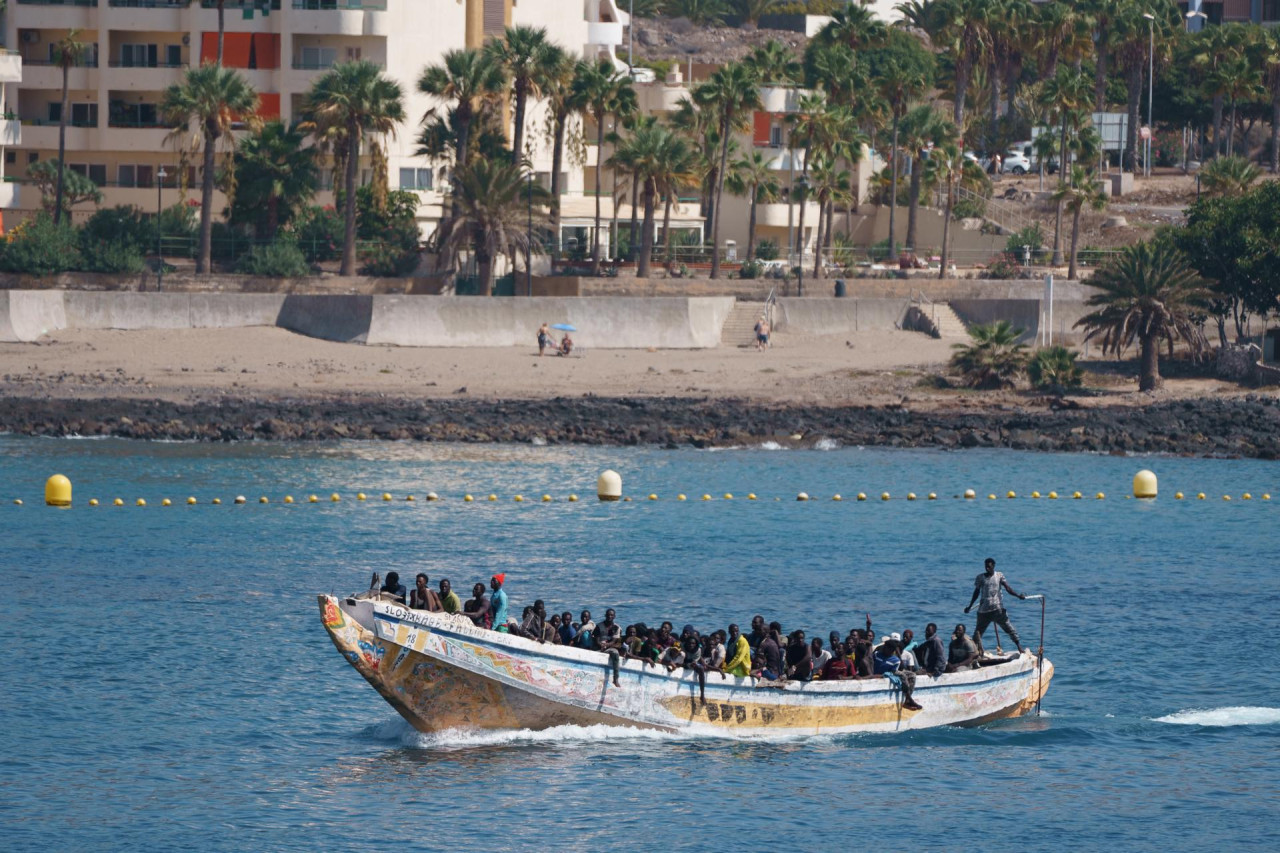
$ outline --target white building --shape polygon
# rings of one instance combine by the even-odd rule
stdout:
[[[21,180],[32,162],[56,157],[63,73],[53,63],[54,45],[74,28],[90,47],[83,65],[69,70],[70,114],[66,135],[67,165],[95,181],[103,190],[105,206],[128,204],[149,212],[179,202],[178,155],[158,112],[165,88],[180,81],[185,67],[215,58],[218,26],[215,0],[10,0],[5,18],[4,42],[22,55],[0,61],[8,108],[20,117],[22,127],[4,128],[6,174]],[[420,119],[434,104],[416,89],[423,68],[439,62],[447,50],[478,46],[513,23],[541,27],[563,48],[590,59],[611,55],[622,42],[626,16],[609,0],[267,0],[225,0],[223,63],[240,70],[261,95],[260,116],[290,121],[298,117],[306,91],[320,74],[337,62],[358,58],[376,62],[401,85],[406,95],[406,121],[388,143],[390,185],[420,193],[419,220],[426,235],[439,219],[442,199],[435,165],[414,154]],[[542,110],[534,106],[526,120],[535,168],[549,185],[551,150]],[[583,170],[595,166],[593,149],[585,162],[567,163],[567,192],[581,195]],[[24,215],[40,209],[38,193],[29,191],[6,200]],[[332,174],[326,176],[316,204],[332,203]],[[83,204],[72,213],[77,221],[90,215],[93,208]],[[194,172],[187,173],[187,186],[198,187]],[[157,175],[166,172],[157,200]],[[361,178],[370,178],[367,160]]]
[[[21,124],[12,108],[12,99],[17,85],[22,79],[22,58],[16,51],[0,49],[0,231],[4,228],[3,212],[18,207],[21,197],[21,184],[10,180],[8,165],[13,147],[22,143]]]

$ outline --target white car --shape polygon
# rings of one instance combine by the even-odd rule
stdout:
[[[1014,148],[1007,151],[1002,155],[1001,172],[1008,174],[1023,175],[1033,170],[1031,159],[1023,150]]]

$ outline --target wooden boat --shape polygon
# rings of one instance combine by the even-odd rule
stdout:
[[[1005,662],[936,677],[919,676],[914,697],[923,710],[904,710],[901,691],[884,678],[822,682],[777,682],[707,673],[705,703],[700,700],[696,673],[623,660],[619,686],[612,685],[606,654],[534,641],[474,626],[467,617],[413,610],[392,602],[320,595],[322,622],[342,656],[414,727],[425,732],[456,728],[541,730],[555,726],[601,724],[732,735],[898,731],[946,725],[974,725],[1029,712],[1048,688],[1054,667],[1029,652]]]

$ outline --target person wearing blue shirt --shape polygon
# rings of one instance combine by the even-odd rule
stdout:
[[[507,595],[502,587],[505,581],[505,573],[498,573],[491,578],[490,587],[493,593],[490,597],[490,609],[492,616],[492,629],[506,633],[510,633],[507,625],[508,615],[508,602]]]

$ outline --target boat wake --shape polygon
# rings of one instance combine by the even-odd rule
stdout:
[[[1253,706],[1233,706],[1211,709],[1188,709],[1154,719],[1155,722],[1179,725],[1190,725],[1222,727],[1249,725],[1273,725],[1280,724],[1280,708]]]

